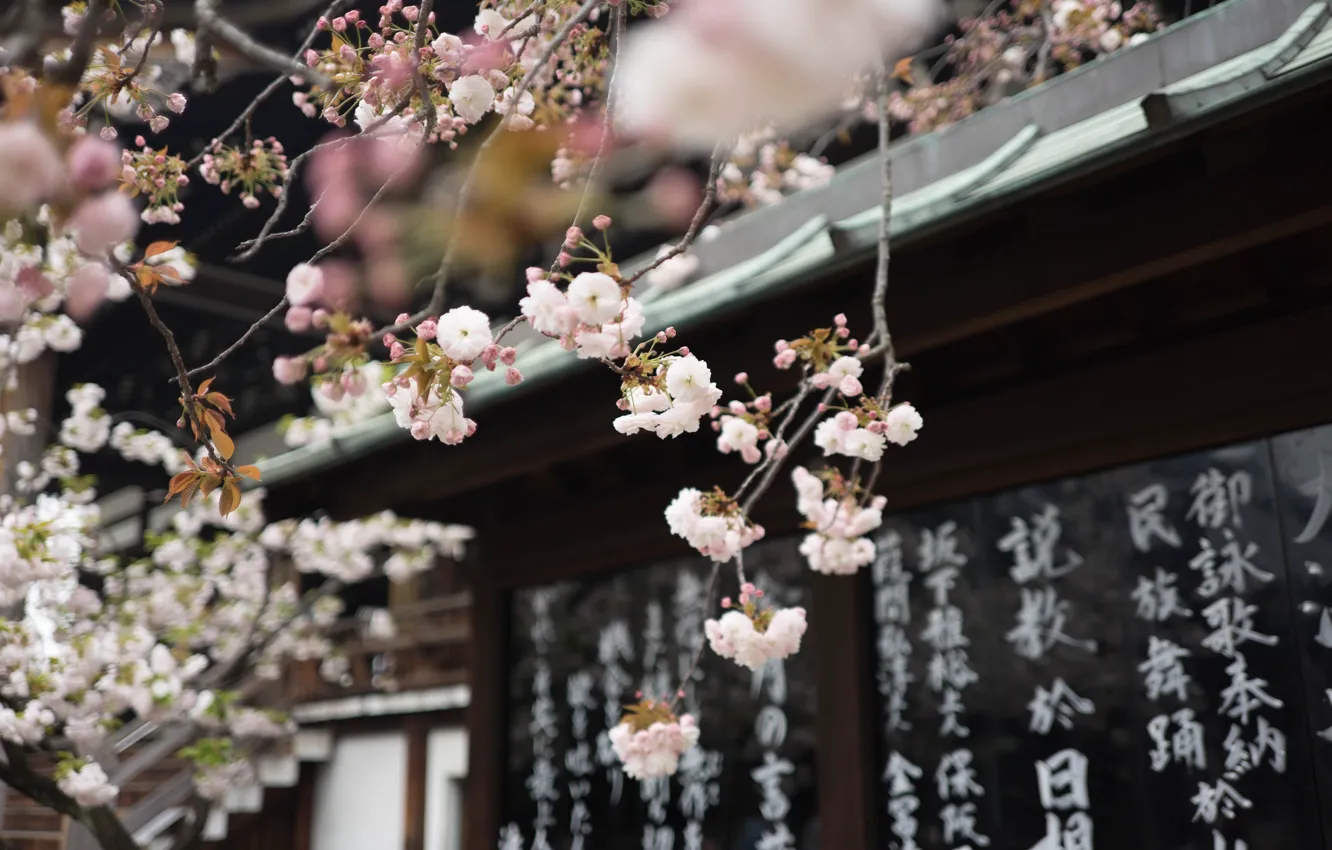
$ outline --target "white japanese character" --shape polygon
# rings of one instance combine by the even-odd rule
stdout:
[[[976,770],[973,766],[973,753],[967,749],[958,749],[947,753],[942,757],[936,770],[935,779],[939,797],[943,800],[956,799],[963,799],[973,796],[983,796],[984,790],[976,781]]]
[[[919,808],[919,801],[917,797],[909,795],[891,798],[888,804],[888,811],[892,821],[890,829],[899,840],[898,850],[919,850],[915,840],[919,824],[914,815]]]
[[[1202,611],[1204,619],[1213,630],[1202,641],[1204,647],[1228,658],[1236,658],[1238,648],[1249,641],[1268,646],[1275,646],[1278,642],[1278,637],[1255,632],[1253,625],[1253,616],[1257,610],[1256,606],[1245,603],[1242,599],[1231,597],[1217,600]]]
[[[1246,542],[1241,551],[1241,546],[1230,529],[1225,529],[1223,533],[1227,540],[1219,550],[1205,537],[1200,540],[1200,550],[1189,562],[1190,569],[1201,572],[1203,579],[1196,591],[1203,598],[1210,598],[1227,589],[1241,595],[1247,592],[1248,582],[1250,578],[1261,584],[1271,582],[1276,577],[1271,573],[1260,569],[1252,562],[1258,553],[1258,547],[1252,542]]]
[[[889,787],[889,794],[894,797],[913,793],[915,788],[914,782],[920,779],[922,775],[922,769],[909,761],[897,751],[893,751],[889,756],[882,779]]]
[[[1197,793],[1190,800],[1195,806],[1194,822],[1203,821],[1209,824],[1214,823],[1220,815],[1228,819],[1234,819],[1236,808],[1247,809],[1252,808],[1252,802],[1243,796],[1224,779],[1220,779],[1213,786],[1199,781]]]
[[[1042,805],[1046,810],[1089,809],[1089,802],[1087,784],[1089,758],[1075,749],[1066,749],[1036,763],[1039,794]]]
[[[1022,588],[1021,593],[1022,600],[1017,625],[1006,634],[1006,638],[1018,654],[1031,660],[1039,660],[1057,641],[1091,652],[1096,650],[1096,642],[1092,640],[1076,640],[1063,633],[1068,605],[1066,601],[1060,600],[1052,587],[1037,588]]]
[[[1046,835],[1030,850],[1093,850],[1093,825],[1090,817],[1086,812],[1078,811],[1069,815],[1066,821],[1061,822],[1060,816],[1050,811],[1046,815]]]
[[[1144,682],[1148,699],[1156,703],[1163,694],[1170,694],[1182,702],[1188,699],[1187,688],[1192,678],[1184,671],[1182,659],[1192,656],[1188,650],[1169,640],[1151,634],[1146,660],[1136,668],[1145,675]]]
[[[1172,547],[1178,548],[1181,544],[1180,536],[1164,514],[1168,499],[1168,493],[1164,484],[1154,483],[1129,496],[1128,505],[1131,537],[1136,550],[1147,553],[1151,547],[1152,537],[1158,538]]]
[[[1177,576],[1157,566],[1154,579],[1138,576],[1137,585],[1130,597],[1137,605],[1137,616],[1142,619],[1157,622],[1164,622],[1172,616],[1191,617],[1193,612],[1180,604],[1178,588],[1176,586]]]
[[[1269,694],[1266,690],[1268,683],[1263,679],[1249,677],[1247,673],[1247,663],[1243,655],[1238,655],[1231,664],[1227,666],[1226,671],[1232,678],[1230,683],[1221,693],[1221,705],[1218,712],[1232,718],[1239,718],[1241,725],[1247,725],[1251,713],[1263,705],[1278,709],[1283,707],[1283,702]]]
[[[917,552],[919,569],[923,572],[930,572],[941,566],[961,567],[967,563],[967,558],[957,550],[957,541],[955,535],[958,523],[947,520],[934,530],[923,529]]]
[[[968,737],[970,732],[969,728],[963,725],[960,718],[965,711],[959,692],[951,688],[947,688],[944,692],[942,700],[938,710],[942,719],[939,733],[942,737],[951,735],[963,738]]]
[[[1197,477],[1190,490],[1194,497],[1185,519],[1194,520],[1202,528],[1220,528],[1226,524],[1241,525],[1241,508],[1249,503],[1252,493],[1252,478],[1247,472],[1239,471],[1227,477],[1213,467]]]
[[[1062,678],[1056,678],[1048,690],[1038,685],[1034,696],[1028,707],[1030,714],[1029,728],[1034,732],[1044,735],[1049,733],[1056,721],[1065,729],[1073,728],[1073,714],[1092,715],[1095,707],[1091,701],[1076,694]]]
[[[977,834],[975,830],[976,814],[976,805],[971,802],[960,803],[948,803],[943,806],[940,813],[945,844],[953,845],[960,839],[964,839],[980,847],[987,847],[990,842],[988,837]]]
[[[1082,565],[1084,559],[1077,553],[1069,549],[1065,556],[1065,563],[1059,567],[1054,566],[1055,548],[1061,539],[1062,525],[1059,520],[1060,512],[1054,504],[1047,504],[1041,513],[1032,517],[1030,525],[1020,517],[1011,517],[1011,531],[996,544],[1000,550],[1012,555],[1015,561],[1009,573],[1017,583],[1024,584],[1037,578],[1053,579],[1063,576]]]

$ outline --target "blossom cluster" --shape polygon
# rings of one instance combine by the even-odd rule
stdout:
[[[702,554],[719,563],[731,561],[744,549],[763,537],[764,529],[747,518],[736,503],[719,490],[704,494],[695,488],[684,488],[664,511],[671,533],[683,538]]]
[[[375,26],[354,10],[332,19],[320,18],[319,27],[330,34],[327,47],[307,50],[303,62],[332,82],[293,95],[296,105],[311,118],[316,115],[341,128],[352,115],[363,128],[396,112],[413,134],[425,135],[428,114],[432,116],[431,138],[456,146],[456,138],[493,111],[501,115],[511,129],[526,129],[538,125],[532,114],[539,109],[543,122],[564,122],[577,115],[589,95],[599,90],[607,57],[602,32],[586,23],[578,24],[567,40],[552,46],[553,35],[574,11],[569,4],[532,12],[515,2],[483,5],[467,38],[437,30],[432,19],[420,22],[420,7],[393,0],[382,6]],[[521,93],[518,81],[525,77],[548,46],[555,54]],[[426,46],[415,50],[416,26],[427,26]]]
[[[709,619],[704,623],[706,637],[713,652],[755,672],[770,660],[785,659],[799,650],[801,641],[807,627],[805,610],[799,607],[776,610],[758,607],[758,601],[765,594],[750,583],[741,585],[738,610],[729,610],[718,619]],[[729,598],[722,601],[723,608],[731,607]]]
[[[457,445],[476,431],[476,422],[464,416],[462,392],[474,379],[480,367],[494,372],[500,365],[505,366],[505,382],[511,386],[522,382],[522,374],[514,365],[517,351],[511,347],[501,347],[494,341],[489,316],[478,310],[466,306],[454,308],[437,319],[425,319],[413,329],[416,337],[409,347],[395,337],[386,337],[393,363],[404,368],[393,379],[381,385],[399,426],[408,430],[418,440],[437,439],[447,445]],[[409,318],[404,315],[399,317],[400,324]]]
[[[264,139],[254,139],[248,148],[226,146],[220,140],[215,142],[203,156],[200,173],[207,183],[218,186],[224,194],[229,194],[234,187],[238,189],[241,202],[248,210],[259,207],[258,195],[265,191],[278,198],[288,173],[288,162],[283,146],[275,137]]]
[[[874,560],[876,546],[866,535],[880,526],[886,497],[875,496],[862,505],[858,490],[847,482],[834,470],[820,477],[801,467],[793,467],[792,479],[797,495],[797,509],[806,520],[805,525],[811,532],[801,541],[800,550],[815,572],[833,575],[851,575]]]
[[[718,196],[721,200],[756,207],[776,204],[789,194],[826,185],[835,173],[834,167],[823,160],[793,149],[789,142],[774,138],[770,129],[741,136],[733,148],[729,160],[719,173]]]
[[[139,151],[124,150],[122,154],[121,187],[132,197],[142,194],[148,202],[140,216],[145,223],[179,224],[184,205],[179,198],[179,191],[189,183],[184,160],[177,155],[172,154],[165,148],[155,149],[148,145],[141,134],[134,139]]]
[[[680,756],[698,743],[700,731],[695,719],[689,714],[682,715],[677,719],[667,704],[646,701],[634,707],[624,720],[609,731],[609,740],[627,775],[640,780],[672,775],[678,768]]]
[[[890,117],[915,133],[929,132],[955,122],[996,101],[1086,63],[1095,58],[1139,43],[1162,25],[1151,2],[1139,2],[1126,6],[1119,0],[1056,0],[1050,7],[1037,0],[1019,0],[982,17],[959,20],[960,35],[949,40],[939,77],[917,79],[909,74],[907,90],[891,93],[888,106]]]

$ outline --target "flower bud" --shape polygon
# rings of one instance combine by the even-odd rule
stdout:
[[[612,219],[608,216],[603,214],[596,216],[593,220],[593,225],[597,230],[604,231],[608,229],[612,223]]]

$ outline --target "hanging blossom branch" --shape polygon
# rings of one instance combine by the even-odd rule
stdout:
[[[214,38],[225,42],[249,59],[264,65],[284,71],[287,75],[302,77],[322,86],[330,84],[328,78],[318,71],[307,68],[278,52],[256,41],[239,28],[225,19],[218,10],[218,0],[195,0],[194,6],[200,40],[211,42]]]

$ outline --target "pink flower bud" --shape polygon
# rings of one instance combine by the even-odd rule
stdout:
[[[98,191],[112,185],[122,168],[120,153],[116,146],[89,136],[84,136],[73,145],[68,153],[67,158],[70,179],[74,186],[85,191]]]
[[[845,376],[842,380],[839,386],[840,393],[848,397],[852,397],[860,395],[863,391],[862,385],[858,378],[851,376]]]
[[[565,251],[561,251],[556,259],[559,266],[564,267],[569,266],[572,261],[572,256]]]
[[[688,356],[690,352],[688,346],[681,346],[679,352],[681,356]]]
[[[347,23],[344,17],[336,17],[331,23],[333,30],[337,32],[345,32]]]
[[[583,234],[582,229],[575,225],[568,228],[566,232],[564,244],[566,248],[572,249],[577,247],[583,238]]]
[[[365,374],[359,369],[343,373],[341,384],[347,394],[353,397],[359,397],[363,395],[368,388],[368,380]]]
[[[382,344],[385,346],[389,346],[393,343],[397,341],[396,335],[392,333],[386,333],[382,338]]]
[[[506,346],[499,351],[499,358],[502,363],[506,365],[513,365],[516,359],[517,353],[516,349],[512,347]]]
[[[493,371],[499,355],[499,347],[493,343],[486,346],[480,354],[480,358],[486,368]]]
[[[312,326],[317,329],[321,329],[327,328],[331,314],[326,310],[322,308],[316,308],[312,314],[311,319]]]
[[[834,322],[837,327],[844,327],[847,323],[847,318],[844,313],[838,313],[834,318]]]
[[[307,370],[307,364],[304,358],[279,356],[274,358],[273,365],[273,373],[276,380],[280,383],[286,385],[293,385],[305,378]]]
[[[665,332],[661,331],[656,334],[654,338],[658,344],[663,344],[666,342],[668,338]]]
[[[288,330],[294,333],[302,333],[309,330],[311,326],[312,312],[307,306],[294,306],[289,308],[284,318],[284,323]]]
[[[395,341],[389,348],[390,359],[397,360],[405,355],[405,349],[402,343]]]
[[[82,266],[71,276],[67,284],[65,310],[77,322],[82,322],[89,318],[105,298],[109,288],[109,272],[101,263],[91,263]]]
[[[432,319],[425,319],[416,327],[415,331],[418,338],[424,340],[430,340],[435,338],[437,333],[437,322]]]
[[[732,605],[732,601],[730,597],[723,597],[721,601],[721,607],[724,609],[729,609]]]
[[[796,361],[797,355],[794,349],[787,348],[783,350],[774,358],[773,362],[775,367],[782,370],[790,368]]]
[[[859,427],[859,423],[855,414],[848,411],[841,411],[834,416],[834,421],[839,429],[843,431],[853,431]]]
[[[603,214],[595,217],[592,222],[594,227],[595,228],[600,231],[605,231],[612,225],[612,219],[608,216]]]
[[[764,394],[764,396],[760,396],[753,402],[756,409],[763,412],[771,411],[772,405],[772,400],[771,395]]]
[[[547,271],[539,267],[528,267],[525,271],[526,280],[530,283],[534,283],[540,281],[545,280],[547,276]]]
[[[747,384],[749,379],[747,372],[739,372],[734,377],[735,384],[742,385]]]
[[[170,110],[178,114],[182,113],[186,107],[187,103],[186,97],[182,94],[177,92],[170,95],[167,99],[167,105]]]
[[[404,312],[399,314],[395,319],[395,324],[400,325],[404,324],[408,322],[410,318],[410,314]]]
[[[668,338],[674,338],[677,334],[676,329],[672,326],[665,329],[665,333]]]
[[[506,370],[505,380],[507,385],[511,386],[515,386],[522,382],[523,378],[522,373],[515,367],[511,366]]]
[[[789,347],[789,343],[785,340],[779,339],[774,344],[775,351],[779,353],[786,351]]]
[[[743,402],[737,400],[733,400],[728,403],[728,407],[731,412],[737,415],[743,415],[748,410]]]
[[[430,429],[428,421],[417,420],[412,423],[410,430],[411,435],[414,439],[422,441],[430,439]]]
[[[453,386],[462,388],[468,385],[474,378],[474,374],[472,370],[464,364],[458,364],[452,370],[450,374],[450,382]]]

